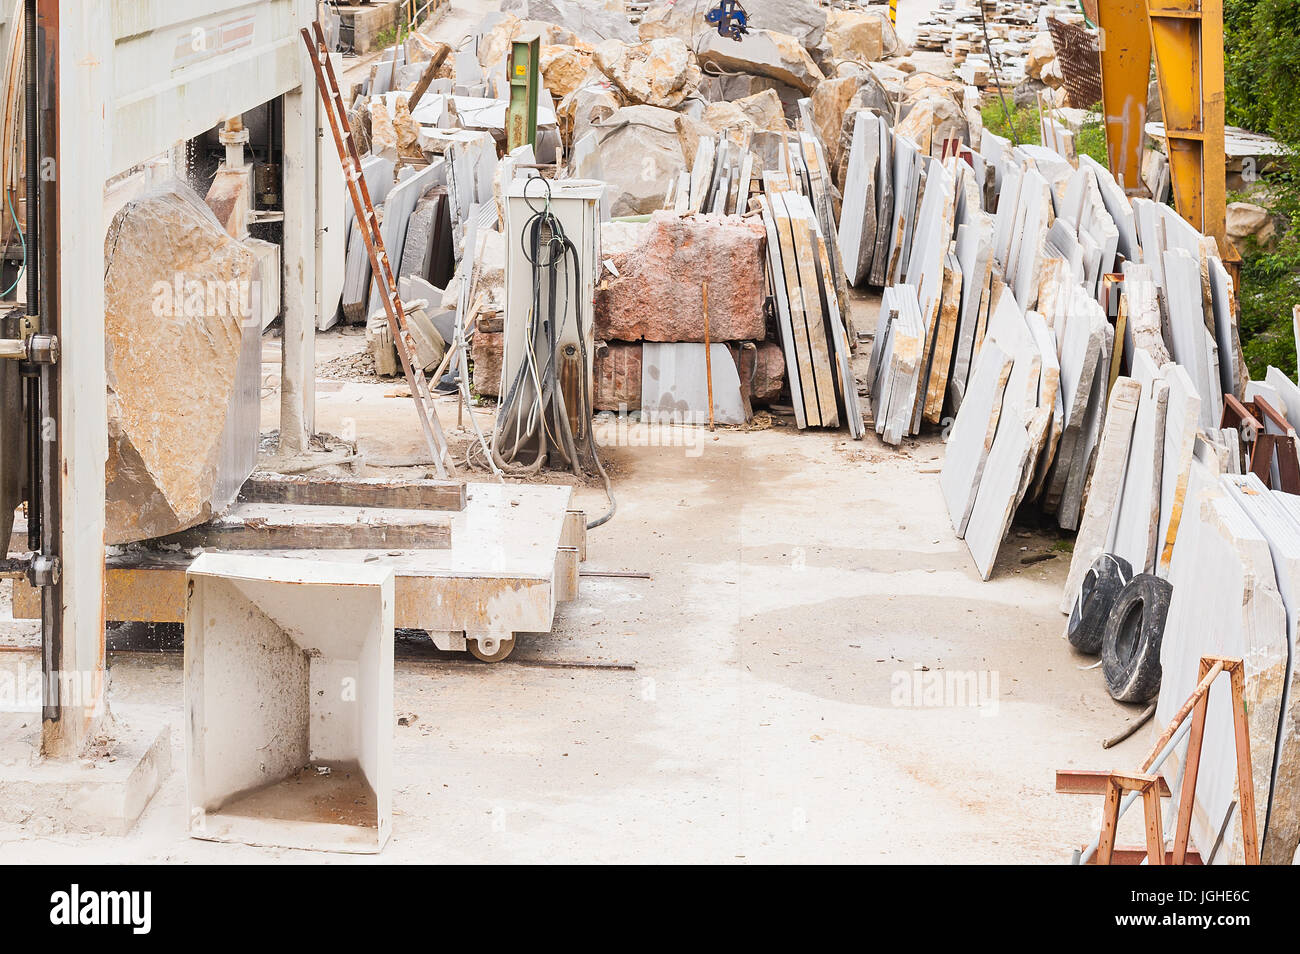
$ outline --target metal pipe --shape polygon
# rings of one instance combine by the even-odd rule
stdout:
[[[40,161],[37,80],[37,0],[24,0],[24,56],[25,70],[24,115],[25,124],[26,262],[26,314],[33,319],[35,332],[41,332],[39,298],[40,283],[39,172]],[[41,549],[42,532],[41,481],[41,389],[38,369],[25,368],[24,379],[26,394],[27,454],[28,548],[36,553]]]

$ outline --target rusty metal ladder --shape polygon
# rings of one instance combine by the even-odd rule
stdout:
[[[311,25],[311,31],[304,27],[300,32],[309,53],[317,83],[333,135],[356,217],[356,227],[360,229],[370,260],[373,278],[385,307],[389,327],[438,476],[447,478],[447,468],[443,458],[450,460],[447,444],[423,370],[415,368],[411,356],[416,353],[416,343],[410,332],[394,274],[385,249],[368,189],[361,171],[361,164],[321,25],[318,20]]]

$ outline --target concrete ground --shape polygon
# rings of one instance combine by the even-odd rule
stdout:
[[[583,579],[580,599],[564,607],[552,633],[523,635],[511,660],[493,666],[415,646],[399,646],[396,678],[395,816],[391,843],[378,859],[205,843],[185,837],[181,657],[173,654],[111,653],[111,701],[120,715],[135,711],[169,718],[176,767],[130,836],[111,838],[0,828],[0,858],[12,862],[780,862],[1059,863],[1097,830],[1101,799],[1053,794],[1054,769],[1135,767],[1149,739],[1147,730],[1108,752],[1099,745],[1136,714],[1108,699],[1099,671],[1069,649],[1058,604],[1068,565],[1068,543],[1049,531],[1013,528],[991,581],[981,582],[963,542],[955,539],[938,487],[943,448],[939,433],[894,448],[839,432],[797,431],[786,417],[767,429],[629,428],[625,439],[607,448],[619,510],[608,526],[591,531],[587,569],[645,571],[652,579]],[[320,380],[316,427],[334,434],[355,434],[370,473],[397,472],[426,459],[412,407],[398,383]],[[266,351],[263,430],[277,426],[278,348]],[[321,336],[318,366],[364,346],[351,329]],[[27,640],[10,638],[0,666],[38,659]],[[577,490],[590,515],[604,510],[599,485]],[[874,326],[873,301],[863,298],[854,312],[859,329]],[[462,15],[434,31],[450,38],[478,18]],[[442,398],[440,419],[455,431],[455,403]],[[907,23],[925,3],[902,1],[899,15]]]

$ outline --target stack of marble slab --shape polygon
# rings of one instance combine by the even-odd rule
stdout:
[[[855,121],[854,139],[841,222],[841,249],[848,277],[874,282],[882,278],[888,287],[907,285],[916,297],[923,330],[917,393],[905,434],[919,434],[923,423],[940,424],[946,408],[959,404],[980,329],[987,313],[990,271],[992,220],[982,212],[979,186],[971,166],[955,156],[943,161],[924,154],[907,136],[894,136],[877,117],[863,110]],[[886,184],[861,203],[853,199],[855,184]]]
[[[1186,367],[1206,403],[1203,426],[1217,427],[1222,409],[1222,393],[1232,393],[1240,398],[1249,379],[1239,339],[1232,281],[1212,238],[1202,235],[1170,206],[1140,198],[1132,199],[1139,261],[1148,265],[1167,319],[1166,340],[1172,359]]]
[[[1255,476],[1217,475],[1209,459],[1198,457],[1169,577],[1173,590],[1161,646],[1162,686],[1155,723],[1166,725],[1199,681],[1199,659],[1206,654],[1244,659],[1244,692],[1257,826],[1263,863],[1290,864],[1300,843],[1300,802],[1295,797],[1295,784],[1300,775],[1299,694],[1293,691],[1296,624],[1300,601],[1300,498],[1267,490]],[[1222,836],[1215,860],[1220,863],[1240,863],[1244,858],[1230,686],[1227,677],[1219,678],[1210,692],[1195,799],[1191,813],[1191,846],[1206,856]],[[1179,747],[1163,769],[1167,778],[1178,778],[1185,765],[1185,748]]]
[[[1014,514],[1030,491],[1056,403],[1060,374],[1053,337],[1040,315],[1022,310],[1005,286],[1000,286],[990,312],[985,340],[976,355],[966,394],[951,427],[940,483],[955,533],[964,540],[983,579],[988,580]]]
[[[878,321],[875,329],[868,379],[875,430],[883,442],[897,446],[909,432],[921,380],[920,364],[923,347],[924,329],[915,288],[905,284],[887,287],[884,291]]]
[[[833,247],[834,239],[823,234],[822,223],[810,198],[796,191],[767,191],[761,199],[762,216],[767,232],[766,253],[769,290],[775,302],[797,427],[839,427],[842,413],[855,440],[865,433],[844,318],[839,305],[828,247]]]
[[[893,136],[887,121],[867,108],[855,112],[839,226],[839,248],[848,284],[855,286],[866,284],[883,285],[887,275],[890,230],[894,208],[894,192],[892,180]]]
[[[682,213],[695,212],[722,214],[743,214],[749,210],[751,188],[758,183],[762,171],[761,164],[751,150],[748,131],[742,129],[729,133],[720,133],[715,138],[700,137],[691,171],[682,171],[673,181],[665,200],[665,207]]]

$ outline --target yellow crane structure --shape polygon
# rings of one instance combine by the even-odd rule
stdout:
[[[1222,253],[1226,253],[1225,230],[1226,203],[1223,0],[1085,0],[1085,10],[1101,29],[1100,50],[1104,120],[1110,168],[1129,193],[1139,192],[1150,63],[1154,53],[1175,206],[1180,215],[1202,232],[1215,238]]]

